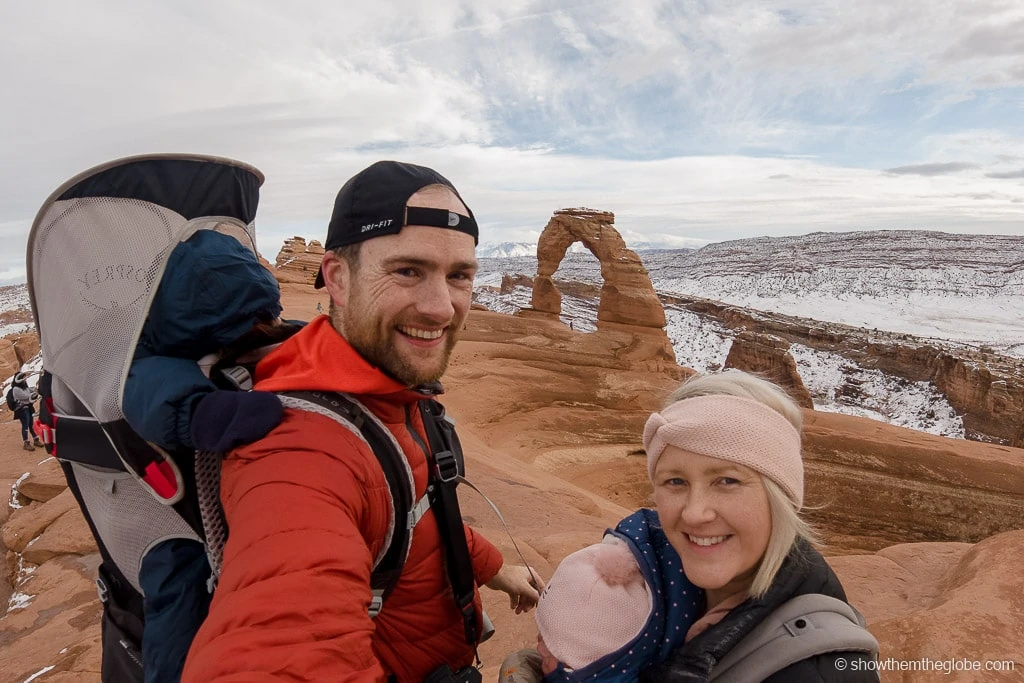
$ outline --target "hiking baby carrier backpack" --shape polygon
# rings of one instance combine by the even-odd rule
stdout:
[[[202,230],[227,234],[254,250],[253,224],[263,177],[256,169],[231,160],[189,155],[154,155],[117,160],[91,169],[67,181],[46,200],[37,215],[29,235],[27,261],[29,295],[40,336],[45,376],[40,419],[47,450],[57,457],[103,556],[96,581],[102,603],[103,681],[143,681],[141,649],[144,633],[141,569],[148,554],[163,543],[176,543],[190,555],[185,567],[173,565],[182,558],[172,553],[167,575],[208,576],[191,452],[156,448],[134,432],[125,420],[122,397],[140,334],[173,249]],[[195,590],[188,607],[197,624],[204,618],[210,594]],[[165,649],[182,660],[194,633],[184,635]],[[151,671],[145,680],[174,680]]]
[[[253,226],[262,174],[236,161],[200,156],[164,155],[123,159],[91,169],[62,185],[42,206],[33,225],[28,244],[29,293],[40,335],[45,371],[40,421],[48,451],[57,457],[103,555],[96,582],[103,605],[103,681],[178,681],[186,652],[207,610],[227,532],[219,500],[219,454],[156,446],[142,438],[126,421],[125,390],[152,304],[166,285],[165,270],[179,245],[214,232],[228,234],[254,251]],[[355,404],[341,396],[306,394],[281,399],[305,410],[312,404],[350,425],[372,446],[393,492],[393,541],[373,570],[374,613],[400,576],[411,539],[411,528],[428,506],[435,511],[448,557],[449,578],[466,622],[467,640],[477,637],[471,566],[453,486],[464,470],[457,440],[438,403],[425,397],[420,406],[431,441],[433,498],[416,503],[400,451]],[[251,388],[247,368],[227,362],[206,369],[219,386],[237,391]],[[145,624],[144,614],[156,598],[144,589],[147,577],[163,592],[156,595],[170,611],[167,623]]]

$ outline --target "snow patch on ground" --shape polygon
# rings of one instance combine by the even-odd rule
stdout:
[[[25,473],[11,486],[11,496],[9,506],[12,509],[19,509],[22,507],[17,501],[17,494],[21,483],[30,476],[30,473]]]
[[[790,350],[802,380],[814,399],[816,409],[865,417],[924,432],[947,437],[963,439],[965,434],[962,420],[934,384],[927,382],[912,382],[887,375],[875,369],[865,369],[837,354],[817,350],[798,344],[792,344]]]
[[[24,592],[18,589],[22,587],[31,577],[38,567],[35,565],[25,563],[22,556],[17,554],[18,568],[13,585],[16,590],[12,594],[9,600],[7,612],[18,609],[24,609],[29,605],[36,596]]]
[[[512,315],[524,308],[530,308],[532,303],[532,289],[524,286],[516,286],[507,295],[485,289],[477,289],[474,293],[473,300],[494,312]],[[597,330],[596,321],[597,312],[595,302],[588,299],[563,294],[560,321],[567,326],[571,326],[574,331],[581,332],[592,332]]]
[[[714,320],[704,318],[684,308],[668,304],[665,309],[667,323],[666,330],[679,364],[703,373],[720,369],[724,364],[732,344],[730,332]]]
[[[27,608],[31,603],[35,596],[19,592],[13,592],[10,598],[7,610],[9,612]]]
[[[56,665],[50,665],[42,669],[26,678],[23,683],[29,683],[34,680],[46,673],[55,668]]]
[[[32,331],[34,331],[35,327],[34,323],[28,322],[26,323],[15,323],[0,325],[0,337],[5,337],[9,335],[20,334]]]

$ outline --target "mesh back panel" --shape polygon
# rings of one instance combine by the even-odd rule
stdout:
[[[188,222],[181,215],[151,203],[135,199],[91,198],[57,201],[50,205],[39,222],[32,245],[33,289],[44,357],[48,371],[61,378],[97,419],[105,423],[122,418],[121,397],[123,379],[154,290],[158,284],[166,259]]]
[[[85,506],[96,528],[101,541],[115,563],[133,587],[141,593],[139,574],[143,557],[147,551],[161,541],[172,538],[188,538],[199,541],[198,537],[173,508],[160,504],[131,474],[101,470],[76,463],[71,463]]]

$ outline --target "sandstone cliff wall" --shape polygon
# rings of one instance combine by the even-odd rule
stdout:
[[[308,245],[303,237],[295,236],[285,242],[275,261],[275,266],[271,271],[280,282],[290,282],[313,285],[325,250],[319,241],[311,240]]]
[[[784,388],[797,403],[804,408],[813,409],[813,401],[811,395],[799,375],[795,361],[788,351],[790,344],[784,340],[776,336],[744,331],[734,338],[724,365],[727,368],[734,368],[759,374]]]

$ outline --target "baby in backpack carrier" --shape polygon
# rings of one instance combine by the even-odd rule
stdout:
[[[632,552],[622,539],[607,534],[602,543],[589,546],[566,557],[557,568],[542,595],[536,613],[538,640],[536,650],[522,650],[509,656],[502,666],[500,678],[501,683],[536,683],[540,681],[565,681],[603,680],[599,672],[611,673],[609,680],[623,681],[636,680],[639,671],[654,653],[634,652],[631,647],[645,631],[654,611],[654,602],[648,584]]]
[[[255,330],[276,326],[281,310],[280,291],[276,280],[259,262],[254,252],[234,237],[212,230],[201,230],[176,246],[169,258],[160,285],[153,298],[125,384],[122,403],[125,420],[144,439],[168,451],[193,450],[192,421],[198,409],[216,413],[218,425],[225,435],[224,449],[261,438],[281,421],[282,407],[275,396],[259,392],[220,391],[196,361],[252,337]],[[145,554],[138,578],[144,594],[143,666],[147,680],[178,680],[194,633],[206,616],[211,596],[207,586],[210,569],[203,544],[187,539],[177,538],[163,541]]]
[[[259,262],[254,252],[234,237],[211,230],[202,230],[177,245],[168,260],[162,280],[151,304],[125,384],[123,406],[126,421],[146,440],[168,450],[194,447],[191,431],[193,416],[199,403],[218,388],[196,363],[199,359],[234,345],[257,329],[277,321],[281,311],[279,286],[273,276]],[[260,438],[281,419],[278,412],[270,425],[259,425],[251,440]],[[269,398],[275,404],[275,398],[257,394],[249,398],[256,401]]]

